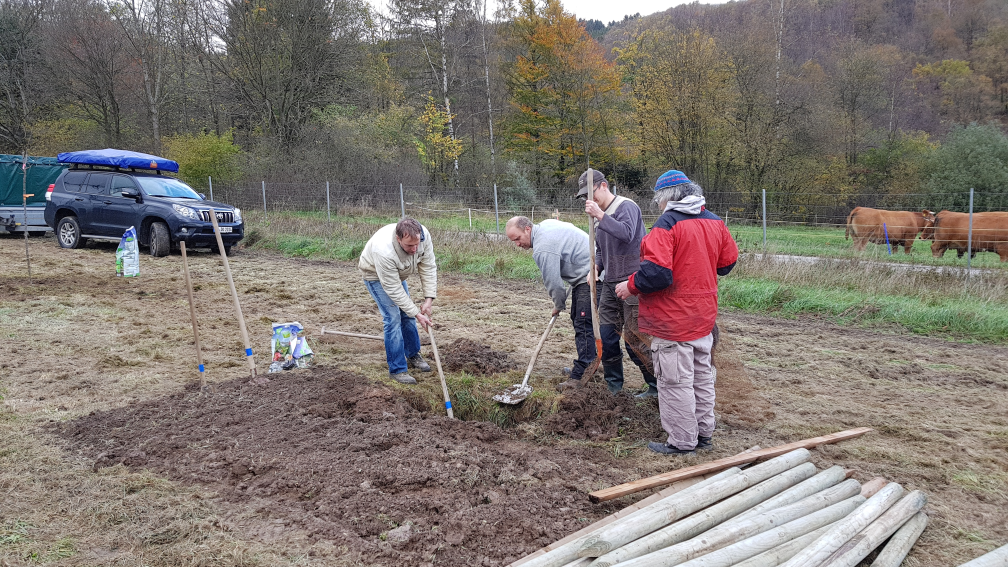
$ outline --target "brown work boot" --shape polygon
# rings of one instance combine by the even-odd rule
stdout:
[[[557,385],[557,390],[562,393],[566,391],[579,389],[584,386],[582,380],[578,379],[569,379],[563,382],[562,382]]]

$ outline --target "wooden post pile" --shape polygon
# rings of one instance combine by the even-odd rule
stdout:
[[[875,549],[883,547],[872,567],[898,567],[928,522],[922,510],[928,500],[921,491],[908,492],[898,484],[877,479],[862,485],[838,465],[819,472],[809,460],[811,455],[807,448],[798,448],[746,469],[731,467],[720,472],[708,472],[706,478],[683,485],[607,518],[515,563],[511,567],[666,567],[670,566],[691,567],[855,567]],[[764,451],[746,452],[729,460]]]

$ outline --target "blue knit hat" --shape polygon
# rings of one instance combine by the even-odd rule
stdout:
[[[691,182],[683,172],[676,170],[670,170],[659,177],[655,184],[654,191],[659,191],[671,187],[685,183]]]

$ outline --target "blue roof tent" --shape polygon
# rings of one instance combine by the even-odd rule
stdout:
[[[101,150],[90,150],[59,153],[57,157],[60,163],[88,165],[95,165],[174,172],[178,173],[179,167],[177,162],[156,156],[142,153],[108,148]]]

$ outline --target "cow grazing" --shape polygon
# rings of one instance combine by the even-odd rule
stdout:
[[[969,243],[969,214],[944,210],[932,216],[931,227],[922,234],[922,239],[934,240],[931,247],[933,257],[941,257],[949,249],[956,250],[960,259],[966,251]],[[988,251],[998,253],[1001,262],[1008,262],[1008,212],[982,212],[973,214],[973,228],[971,252],[974,257],[977,252]]]
[[[853,236],[854,248],[858,251],[863,251],[869,242],[877,244],[886,244],[886,233],[888,233],[888,241],[894,249],[902,245],[906,254],[910,254],[913,243],[918,234],[930,225],[929,217],[933,219],[934,215],[931,211],[924,210],[920,213],[905,211],[891,211],[875,209],[864,207],[857,207],[852,210],[847,219],[845,239]]]

